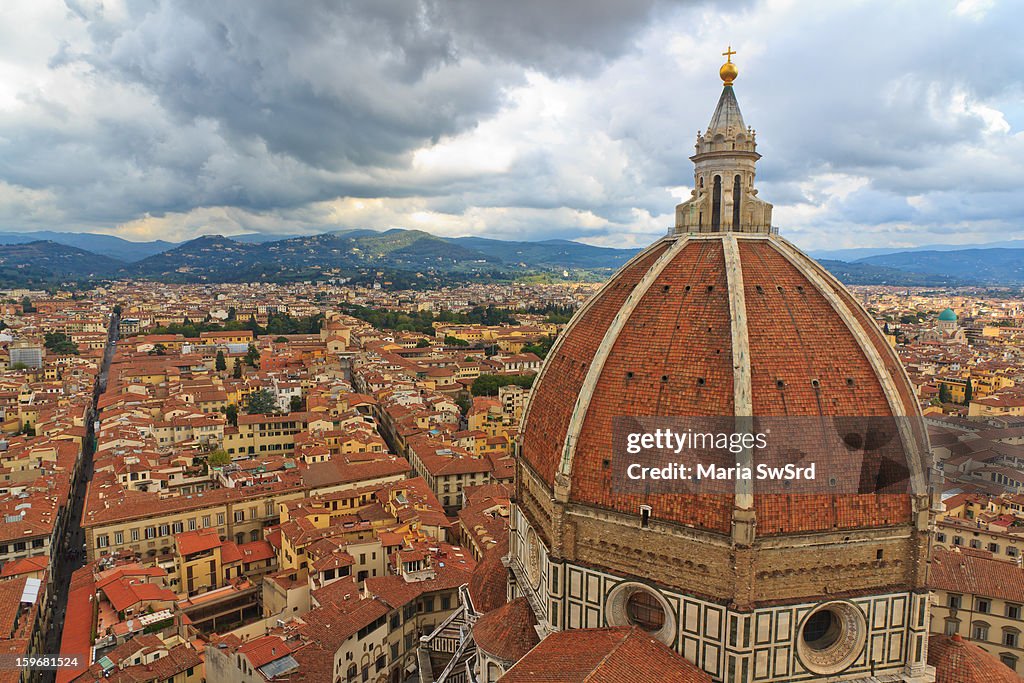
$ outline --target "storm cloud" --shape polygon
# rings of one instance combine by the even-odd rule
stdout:
[[[641,245],[664,233],[676,202],[689,194],[693,135],[707,123],[721,87],[716,71],[726,44],[739,50],[737,92],[746,120],[759,131],[761,196],[776,204],[776,223],[804,247],[985,241],[1020,236],[1024,107],[1020,74],[1024,53],[1012,33],[1022,14],[1013,2],[818,3],[789,1],[720,3],[608,0],[541,1],[399,0],[303,3],[68,0],[65,6],[17,1],[0,32],[0,230],[53,229],[103,231],[134,239],[185,239],[205,233],[302,233],[346,227],[411,227],[448,235],[582,239],[596,244]]]

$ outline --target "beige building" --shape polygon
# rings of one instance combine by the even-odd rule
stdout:
[[[968,549],[936,550],[932,558],[929,584],[932,590],[931,632],[959,636],[970,640],[997,657],[1006,665],[1019,674],[1024,675],[1024,571],[1017,563],[993,558],[989,552]]]

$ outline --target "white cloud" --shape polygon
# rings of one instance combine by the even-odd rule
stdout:
[[[575,238],[593,244],[641,246],[665,233],[676,203],[689,196],[694,133],[707,124],[721,88],[716,73],[726,44],[737,50],[737,92],[747,123],[758,129],[760,196],[775,204],[776,223],[803,247],[827,247],[842,239],[864,246],[959,241],[1020,234],[1018,190],[1024,171],[1024,136],[1014,125],[1022,57],[1013,48],[1021,15],[1012,3],[946,2],[938,12],[931,1],[838,3],[781,0],[731,5],[607,2],[581,20],[580,7],[527,1],[518,13],[480,7],[457,18],[435,3],[375,4],[356,9],[313,7],[284,21],[254,3],[230,2],[207,7],[156,0],[149,6],[81,0],[64,9],[26,0],[14,4],[0,33],[0,229],[42,228],[104,231],[136,239],[185,239],[204,233],[299,233],[346,227],[415,227],[446,235],[476,234],[509,238]]]

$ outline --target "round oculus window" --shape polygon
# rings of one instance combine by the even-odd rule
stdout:
[[[624,626],[635,625],[667,645],[671,645],[676,635],[676,623],[670,603],[656,590],[644,584],[636,582],[624,582],[615,586],[607,595],[606,610],[606,620],[609,626]]]
[[[832,675],[840,673],[856,661],[865,646],[867,634],[866,618],[860,608],[851,602],[836,601],[819,605],[806,615],[800,626],[797,642],[797,653],[802,664],[813,673],[821,675]]]
[[[637,626],[650,633],[659,631],[664,626],[665,620],[665,612],[657,598],[647,591],[637,591],[630,594],[626,601],[626,612],[629,623]]]

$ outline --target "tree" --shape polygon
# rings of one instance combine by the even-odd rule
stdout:
[[[25,296],[22,301],[22,311],[25,313],[32,313],[36,312],[36,308],[33,305],[30,298],[27,296]]]
[[[7,325],[3,320],[0,320],[0,331],[6,330],[8,326]]]
[[[245,363],[252,367],[258,367],[260,357],[260,353],[254,343],[250,343],[245,358]]]
[[[233,426],[237,427],[238,419],[238,406],[234,404],[230,404],[224,409],[224,413],[228,422]]]
[[[522,353],[533,353],[542,359],[546,357],[556,339],[552,336],[546,336],[534,343],[524,345],[521,350]]]
[[[467,415],[472,405],[472,398],[468,395],[464,393],[460,393],[455,397],[455,401],[463,415]]]
[[[227,317],[227,321],[236,321],[236,307],[232,306],[228,308]]]
[[[249,414],[268,414],[276,412],[277,408],[277,404],[274,395],[267,389],[261,389],[248,395],[246,401],[246,412]]]
[[[66,334],[59,332],[53,332],[44,334],[44,346],[50,351],[58,355],[79,355],[79,349]]]
[[[231,458],[229,454],[222,449],[217,449],[208,454],[207,461],[208,466],[213,467],[223,467],[231,462]]]
[[[450,335],[446,335],[444,339],[444,343],[449,346],[454,346],[465,347],[470,346],[470,342],[455,337]]]
[[[973,397],[973,389],[972,382],[969,378],[965,387],[964,398],[964,405],[969,405]]]
[[[226,360],[225,356],[222,350],[218,350],[216,356],[215,363],[215,367],[216,371],[220,372],[225,371],[227,367]]]
[[[28,370],[28,366],[23,362],[17,362],[10,368],[16,371]]]
[[[427,348],[431,346],[431,342],[426,339],[421,339],[416,343],[416,348]]]
[[[940,383],[939,394],[939,398],[940,402],[944,404],[951,402],[951,393],[949,388],[946,383]]]
[[[239,358],[235,358],[233,368],[232,374],[233,378],[238,379],[242,378],[242,366],[241,362]]]
[[[499,387],[513,384],[527,388],[532,388],[535,375],[509,375],[481,374],[474,381],[471,387],[471,393],[475,396],[492,396],[497,395]]]
[[[120,316],[123,310],[120,304],[118,304],[113,307],[113,313],[116,315]]]
[[[299,412],[303,410],[303,400],[301,396],[293,395],[290,399],[290,412]]]
[[[149,355],[155,355],[162,356],[166,355],[166,346],[161,343],[157,343],[149,353]]]
[[[287,343],[288,341],[287,337],[283,336],[279,336],[274,339],[275,343]]]

